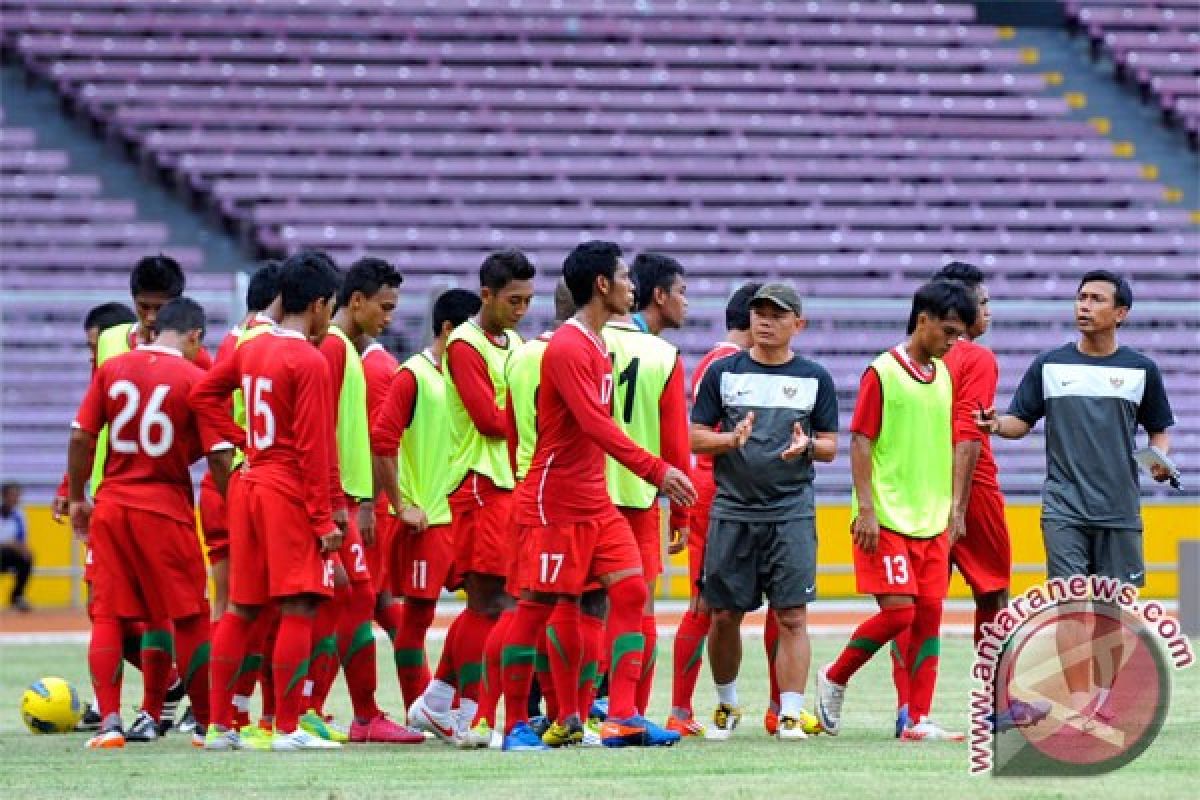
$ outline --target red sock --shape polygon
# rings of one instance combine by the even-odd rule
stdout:
[[[277,613],[268,629],[268,633],[263,646],[263,652],[264,656],[260,673],[260,677],[262,704],[262,720],[273,722],[276,711],[274,675],[272,660],[276,644],[279,625],[281,618]]]
[[[885,607],[858,626],[853,633],[849,642],[827,672],[828,678],[835,683],[844,686],[853,674],[872,657],[877,650],[911,625],[915,611],[912,605]]]
[[[310,654],[312,650],[314,619],[308,616],[284,613],[281,618],[272,659],[272,667],[276,700],[276,729],[283,733],[293,733],[296,729],[304,700],[303,691]]]
[[[141,621],[123,618],[120,622],[121,630],[121,644],[123,657],[125,661],[140,670],[141,666],[141,658],[142,638],[146,629],[145,624]]]
[[[254,621],[250,629],[247,639],[246,653],[235,676],[233,694],[235,705],[233,715],[234,724],[239,729],[249,723],[248,700],[253,694],[263,672],[268,635],[273,631],[278,622],[278,610],[274,607],[264,607]],[[247,708],[238,708],[238,698],[246,698]]]
[[[515,614],[515,610],[505,610],[499,617],[488,636],[484,650],[484,678],[473,725],[485,720],[494,727],[497,725],[496,713],[497,706],[503,691],[501,674],[502,664],[502,653],[509,636],[512,622]]]
[[[309,658],[308,675],[311,685],[307,687],[307,706],[320,714],[324,714],[324,703],[336,677],[339,665],[337,641],[337,631],[349,594],[349,586],[336,588],[334,597],[321,602],[312,621],[311,627],[313,636]]]
[[[977,646],[982,638],[982,626],[993,623],[999,611],[992,609],[979,609],[977,606],[974,616],[973,642]]]
[[[165,620],[156,620],[148,623],[143,637],[141,658],[143,683],[143,698],[142,707],[156,722],[160,720],[174,660],[174,642],[169,621]]]
[[[552,609],[550,605],[521,600],[513,614],[508,633],[508,639],[502,651],[501,665],[505,714],[505,732],[509,733],[518,722],[528,721],[528,706],[535,658],[536,644],[544,635],[546,625]]]
[[[88,651],[88,661],[94,693],[101,717],[106,717],[111,714],[119,714],[123,667],[122,626],[118,619],[110,617],[97,617],[92,619],[92,628]]]
[[[710,614],[688,610],[682,617],[674,640],[673,657],[672,707],[691,716],[693,712],[692,700],[702,664],[705,643],[711,622]]]
[[[644,639],[641,674],[638,681],[636,692],[636,706],[639,714],[645,715],[649,702],[653,684],[657,655],[657,624],[655,616],[651,614],[642,616],[641,628]]]
[[[350,585],[350,595],[339,621],[338,636],[339,654],[351,700],[354,716],[361,722],[366,722],[381,714],[375,700],[377,686],[376,643],[372,619],[375,605],[375,592],[370,582],[355,582]]]
[[[645,646],[641,626],[641,620],[647,597],[647,591],[643,577],[638,575],[625,578],[608,587],[609,608],[608,621],[608,649],[611,654],[611,664],[609,674],[609,715],[618,720],[626,719],[636,714],[636,688],[642,669],[642,654]]]
[[[559,705],[552,675],[550,669],[550,664],[546,638],[545,622],[537,639],[534,661],[534,669],[545,708],[545,716],[551,720],[557,720],[559,716]],[[548,613],[554,609],[551,605],[544,605]]]
[[[375,609],[374,620],[386,634],[393,646],[403,622],[403,603],[393,601]]]
[[[484,668],[484,652],[488,637],[497,621],[487,615],[467,608],[462,612],[463,624],[455,643],[455,657],[458,667],[458,691],[460,696],[478,703],[483,690]]]
[[[599,680],[599,668],[601,656],[605,648],[606,640],[605,623],[603,619],[586,614],[581,614],[581,631],[583,646],[583,660],[579,684],[579,710],[582,716],[589,715]]]
[[[459,665],[457,658],[458,641],[462,631],[466,625],[465,610],[457,615],[448,628],[437,667],[433,677],[438,680],[451,685],[457,686]]]
[[[395,665],[405,708],[409,708],[425,689],[431,679],[425,647],[427,631],[434,621],[436,606],[433,602],[406,602],[392,607],[399,609],[400,623],[393,641]],[[443,660],[447,659],[451,640],[448,632],[443,654]]]
[[[769,682],[769,701],[772,708],[779,710],[780,694],[776,668],[776,658],[779,634],[778,621],[773,611],[768,609],[764,625],[764,648],[766,656]]]
[[[216,624],[212,637],[210,668],[210,698],[209,705],[212,724],[227,729],[233,728],[232,697],[236,674],[244,656],[252,622],[228,610]]]
[[[565,721],[573,716],[580,716],[581,710],[578,706],[578,687],[582,663],[581,613],[577,602],[563,600],[555,605],[546,623],[547,653],[558,706],[558,721]]]
[[[915,722],[919,722],[930,713],[935,690],[940,654],[940,628],[943,606],[942,600],[918,597],[911,629],[911,640],[907,651],[911,684],[909,708],[910,718]]]
[[[209,703],[209,664],[211,652],[209,610],[207,606],[201,613],[182,619],[175,619],[174,624],[177,665],[190,700],[193,713],[198,724],[206,727],[210,722]]]
[[[907,656],[910,639],[910,629],[904,629],[891,641],[889,649],[892,663],[892,675],[897,697],[896,705],[898,710],[908,705],[910,698],[910,681],[909,664]]]

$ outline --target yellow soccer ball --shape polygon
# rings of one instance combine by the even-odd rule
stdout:
[[[80,720],[84,710],[76,690],[71,684],[62,678],[50,676],[38,680],[25,690],[21,702],[21,716],[29,730],[35,734],[63,733],[72,731]]]

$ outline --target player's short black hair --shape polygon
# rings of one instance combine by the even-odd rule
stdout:
[[[916,327],[918,315],[924,312],[937,319],[943,320],[954,314],[969,328],[974,324],[977,317],[977,302],[971,291],[960,281],[936,280],[922,285],[914,295],[906,332],[912,334]]]
[[[1115,307],[1131,309],[1133,304],[1133,292],[1129,283],[1120,275],[1111,271],[1102,269],[1089,271],[1083,275],[1077,288],[1077,293],[1085,283],[1093,281],[1101,281],[1110,283],[1114,288]]]
[[[186,280],[180,265],[172,258],[163,254],[141,258],[132,270],[130,278],[130,289],[132,297],[145,292],[164,293],[170,298],[181,296],[186,286]]]
[[[459,288],[455,288],[444,291],[436,298],[432,311],[432,328],[435,336],[440,335],[445,322],[450,322],[453,327],[457,327],[479,311],[482,305],[481,297],[474,292]]]
[[[596,277],[603,276],[611,280],[615,277],[616,264],[622,255],[621,247],[612,241],[592,240],[577,245],[568,255],[563,263],[563,276],[576,306],[581,308],[592,299]]]
[[[660,288],[669,291],[676,277],[686,274],[683,267],[675,258],[664,254],[652,252],[644,252],[638,254],[630,268],[635,286],[635,308],[640,311],[648,307],[653,300],[655,289]]]
[[[204,310],[197,302],[185,296],[181,296],[173,299],[166,303],[159,311],[156,318],[155,327],[158,332],[169,331],[185,334],[198,329],[202,331],[206,330],[206,315]]]
[[[386,287],[397,288],[402,284],[403,280],[401,273],[387,261],[376,257],[363,257],[354,263],[346,273],[337,300],[338,307],[348,306],[354,292],[359,291],[367,298],[374,296],[379,290]]]
[[[480,286],[494,290],[501,290],[509,283],[515,280],[532,280],[536,274],[536,268],[524,253],[516,249],[506,249],[491,253],[485,258],[479,270]]]
[[[137,322],[137,317],[133,310],[121,302],[110,302],[96,306],[89,310],[84,319],[83,326],[85,331],[92,328],[98,328],[100,332],[117,325]]]
[[[750,308],[753,297],[764,284],[758,282],[747,282],[734,291],[727,303],[725,311],[726,330],[745,331],[751,328]]]
[[[279,294],[280,290],[281,263],[275,260],[268,260],[252,275],[248,283],[245,300],[248,312],[260,312],[269,307]]]
[[[314,250],[303,250],[285,259],[283,264],[280,285],[284,313],[294,314],[303,312],[312,303],[320,299],[331,299],[336,295],[341,283],[341,276],[331,258],[323,252]]]
[[[953,261],[948,263],[935,273],[930,280],[949,280],[958,281],[973,290],[985,282],[985,277],[982,271],[977,266],[961,261]]]

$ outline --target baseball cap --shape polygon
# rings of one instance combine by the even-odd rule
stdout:
[[[769,301],[784,311],[792,311],[798,316],[802,316],[802,307],[800,297],[790,286],[780,283],[769,283],[762,286],[754,295],[750,303],[752,307],[760,301]]]

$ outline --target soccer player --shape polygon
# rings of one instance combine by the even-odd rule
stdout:
[[[982,270],[964,262],[951,262],[936,273],[931,280],[957,280],[973,293],[977,303],[976,321],[943,358],[954,385],[954,424],[955,470],[953,514],[963,519],[965,534],[951,546],[950,559],[971,588],[975,603],[974,642],[979,643],[982,625],[989,622],[1007,605],[1011,571],[1011,545],[1004,513],[1004,498],[998,482],[996,465],[988,436],[974,425],[975,411],[994,406],[999,368],[993,352],[974,341],[986,333],[990,324],[989,295]],[[898,700],[896,736],[900,736],[907,725],[908,668],[901,655],[909,644],[903,634],[890,644]]]
[[[674,638],[672,696],[670,712],[666,727],[685,736],[703,736],[705,728],[694,718],[692,700],[702,664],[704,648],[711,624],[710,613],[699,589],[711,507],[716,492],[712,456],[695,453],[691,474],[697,493],[697,500],[690,510],[686,544],[688,557],[690,600]],[[751,282],[742,285],[731,296],[725,308],[726,337],[701,358],[692,375],[691,396],[693,407],[704,375],[712,363],[750,347],[750,301],[762,284]],[[772,690],[772,703],[778,694]],[[768,647],[769,662],[774,662]],[[772,726],[769,731],[773,736],[775,731]]]
[[[807,631],[806,606],[816,598],[815,462],[832,462],[837,452],[837,398],[832,378],[822,366],[791,351],[791,341],[805,326],[800,298],[788,284],[773,283],[762,286],[751,299],[752,347],[714,363],[704,374],[692,413],[692,448],[713,457],[716,488],[707,540],[703,576],[703,596],[713,618],[708,650],[719,703],[705,738],[728,740],[741,717],[736,681],[741,659],[740,623],[745,613],[759,607],[764,594],[780,628],[776,664],[781,692],[777,736],[782,740],[804,739],[816,722],[803,708],[811,651]]]
[[[1144,585],[1145,573],[1137,466],[1132,457],[1138,425],[1149,433],[1149,444],[1166,453],[1171,446],[1167,429],[1175,423],[1160,371],[1152,358],[1118,343],[1118,328],[1125,322],[1133,304],[1133,290],[1122,276],[1100,269],[1083,275],[1076,293],[1074,310],[1079,339],[1038,355],[1026,371],[1006,413],[997,419],[992,408],[977,413],[977,426],[1010,440],[1025,437],[1040,418],[1045,418],[1047,475],[1043,489],[1042,528],[1049,578],[1100,574],[1137,586]],[[1097,644],[1120,625],[1097,613],[1094,657],[1063,662],[1064,676],[1070,694],[1072,726],[1083,729],[1113,720],[1106,704],[1121,661],[1121,649]],[[1060,656],[1086,644],[1088,631],[1080,624],[1066,621],[1055,628]],[[1170,472],[1156,465],[1152,478],[1160,482],[1170,479]]]
[[[333,520],[333,509],[345,506],[336,459],[328,365],[313,345],[326,335],[340,275],[325,255],[307,250],[287,258],[281,274],[283,317],[279,325],[246,342],[226,361],[217,365],[193,391],[192,401],[203,430],[243,448],[248,460],[238,497],[228,499],[231,540],[230,602],[213,635],[210,707],[213,719],[204,743],[211,750],[241,749],[243,741],[233,726],[232,689],[253,621],[268,603],[277,603],[282,614],[272,655],[276,717],[273,750],[323,749],[340,747],[298,728],[307,660],[311,651],[314,613],[333,595],[333,569],[329,558],[341,547],[343,535]],[[230,417],[227,407],[229,396],[237,387],[244,391],[248,429],[244,432]]]
[[[453,454],[445,398],[447,387],[442,368],[446,345],[453,331],[481,310],[480,297],[469,290],[450,289],[437,296],[432,309],[433,340],[431,346],[407,359],[393,377],[388,392],[372,424],[371,437],[375,474],[386,495],[386,507],[397,519],[390,559],[391,591],[403,599],[393,643],[395,664],[405,707],[413,706],[431,681],[425,647],[426,634],[434,619],[437,601],[443,589],[453,585],[453,541],[451,537],[451,514],[443,472]],[[439,674],[441,682],[452,686],[455,677],[449,672]]]
[[[351,698],[354,717],[349,733],[350,742],[419,743],[424,737],[391,721],[374,702],[377,683],[375,639],[372,624],[375,608],[375,590],[366,563],[365,545],[374,544],[376,488],[372,469],[366,383],[359,350],[385,330],[395,309],[402,277],[387,261],[369,256],[354,263],[345,276],[337,297],[337,312],[319,347],[329,365],[340,477],[347,507],[358,510],[350,518],[340,556],[348,578],[347,586],[336,588],[334,603],[341,606],[336,614],[336,641],[335,654],[340,656]],[[328,728],[321,712],[337,663],[327,663],[325,675],[317,675],[313,696],[314,707],[301,721],[313,733],[324,735]],[[316,663],[325,631],[317,630],[318,650],[313,657]]]
[[[365,547],[367,567],[375,593],[374,619],[394,643],[401,621],[400,616],[402,607],[395,603],[391,589],[391,557],[395,528],[388,500],[379,471],[372,466],[375,489],[375,542]],[[361,352],[361,361],[365,382],[369,424],[373,426],[382,411],[393,377],[399,366],[399,362],[380,341],[368,338]]]
[[[613,315],[627,312],[632,302],[632,285],[618,245],[591,240],[576,247],[564,261],[563,276],[579,311],[551,337],[543,358],[537,402],[537,442],[529,471],[516,498],[521,579],[526,586],[505,649],[504,688],[507,732],[503,744],[509,751],[547,748],[526,721],[529,680],[538,632],[548,625],[547,636],[555,642],[548,655],[559,707],[558,722],[572,731],[572,741],[582,741],[583,729],[577,697],[582,655],[578,599],[590,579],[607,588],[610,607],[608,629],[611,657],[609,714],[600,733],[605,746],[670,745],[680,738],[637,714],[635,696],[644,645],[640,623],[647,596],[640,555],[630,527],[608,498],[603,464],[606,451],[640,477],[663,489],[670,501],[689,506],[696,497],[687,475],[637,446],[622,433],[611,418],[613,377],[601,331]]]
[[[662,330],[683,326],[687,308],[684,268],[676,259],[662,254],[646,252],[636,256],[632,268],[637,313],[632,317],[621,315],[607,322],[602,333],[609,350],[614,372],[613,415],[622,431],[635,443],[686,473],[690,468],[684,367],[678,349],[660,337]],[[642,619],[642,632],[645,642],[637,698],[638,713],[646,713],[652,687],[657,651],[657,630],[653,597],[658,577],[662,572],[662,527],[657,490],[610,458],[605,462],[610,499],[630,524],[642,556],[643,575],[647,583],[647,602]],[[688,537],[688,509],[672,506],[668,525],[675,547],[681,550]]]
[[[210,566],[214,590],[212,611],[214,622],[224,613],[227,604],[229,539],[224,498],[212,480],[206,478],[201,484],[198,508]],[[245,329],[261,323],[259,317],[278,300],[279,268],[278,262],[269,262],[253,274],[248,284],[246,295],[247,314],[241,323],[228,331],[218,348],[213,362],[219,362],[233,353]],[[274,320],[268,320],[269,324],[274,324]],[[235,417],[237,405],[235,401]]]
[[[125,747],[120,714],[122,651],[121,619],[146,620],[145,638],[170,651],[173,622],[175,655],[201,729],[208,721],[208,668],[209,612],[204,561],[196,534],[189,465],[204,452],[188,399],[204,372],[190,362],[199,350],[205,327],[204,309],[188,298],[175,298],[158,311],[156,342],[109,359],[97,369],[72,426],[68,463],[71,525],[79,538],[88,542],[92,558],[92,633],[89,645],[89,664],[102,718],[100,731],[85,744],[93,750]],[[110,453],[93,509],[84,492],[99,433],[108,424]],[[206,448],[213,473],[223,482],[230,466],[231,446],[224,442],[208,440]],[[146,694],[151,703],[138,713],[149,718],[148,730],[154,731],[161,718],[166,682]],[[167,676],[167,672],[146,672],[145,680]]]
[[[483,696],[484,654],[499,617],[514,603],[504,590],[515,546],[510,524],[513,477],[507,450],[504,402],[508,390],[503,379],[506,361],[523,340],[515,330],[528,309],[533,296],[534,266],[520,250],[505,250],[489,254],[480,267],[481,311],[450,334],[442,368],[447,380],[446,411],[454,453],[447,469],[456,569],[463,576],[468,605],[449,628],[437,674],[457,676],[457,687],[435,677],[409,712],[409,723],[469,746],[485,747],[490,743],[492,719],[475,715],[481,705],[486,715],[496,703]],[[456,738],[446,721],[456,687],[460,698],[460,712],[468,729]],[[508,617],[491,645],[495,649],[506,637]]]
[[[909,340],[878,356],[864,372],[851,425],[852,527],[854,562],[858,592],[873,594],[881,610],[858,627],[836,660],[818,671],[818,716],[826,733],[839,734],[844,693],[849,679],[881,647],[908,630],[909,646],[903,657],[910,673],[909,726],[900,735],[905,741],[962,740],[962,734],[945,731],[929,718],[937,675],[937,644],[943,603],[948,583],[950,546],[962,535],[962,518],[952,516],[954,458],[953,435],[953,384],[942,357],[976,321],[976,299],[961,282],[938,281],[925,284],[915,293],[907,328]]]

